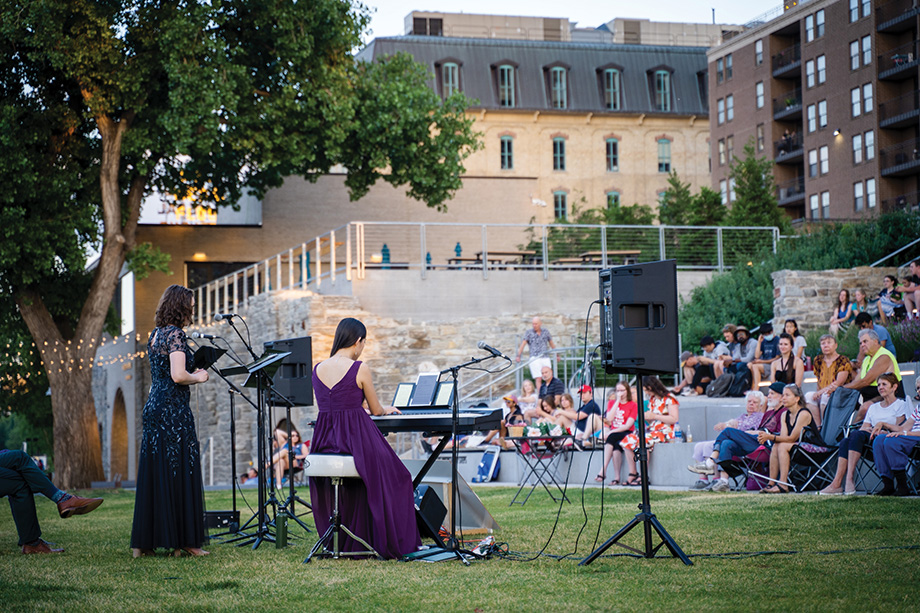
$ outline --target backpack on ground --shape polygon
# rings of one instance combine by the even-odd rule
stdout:
[[[497,479],[500,469],[500,448],[495,446],[491,446],[484,451],[480,462],[478,466],[477,473],[471,480],[475,483],[483,483],[492,481]]]
[[[732,397],[743,397],[747,391],[751,389],[752,383],[752,373],[746,369],[743,371],[734,373],[732,382],[726,395]]]
[[[708,398],[726,397],[734,379],[734,375],[731,373],[724,373],[709,383],[706,388],[705,393]]]

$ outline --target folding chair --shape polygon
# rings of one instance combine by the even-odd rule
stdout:
[[[862,489],[868,494],[873,494],[881,483],[881,477],[875,466],[874,455],[871,439],[864,447],[860,459],[854,472],[856,489]],[[852,425],[847,433],[861,426],[861,422]]]
[[[913,448],[911,452],[908,456],[908,463],[906,468],[907,476],[907,481],[908,487],[914,496],[920,495],[916,481],[917,474],[920,473],[920,444],[916,444]]]
[[[770,460],[770,449],[762,445],[744,457],[734,456],[728,460],[719,463],[720,470],[726,473],[734,482],[732,489],[737,491],[746,489],[747,482],[751,476],[761,482],[761,489],[768,482],[769,478],[767,474]]]
[[[820,433],[823,446],[815,445],[800,441],[793,446],[790,455],[791,472],[788,479],[798,493],[805,490],[815,482],[815,488],[823,487],[832,481],[836,473],[836,459],[840,440],[859,405],[860,395],[856,389],[838,388],[832,395],[826,407]],[[795,485],[795,480],[800,480],[802,485]]]

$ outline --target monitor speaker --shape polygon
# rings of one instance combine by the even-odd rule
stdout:
[[[648,374],[667,374],[677,372],[679,368],[676,269],[675,259],[602,269],[599,273],[599,296],[601,304],[601,361],[607,373]]]
[[[314,405],[312,382],[312,342],[311,337],[300,337],[296,338],[270,341],[264,343],[264,350],[270,349],[281,352],[292,352],[281,363],[280,367],[273,377],[274,390],[279,394],[290,400],[294,406],[310,406]],[[270,401],[273,406],[285,406],[286,404],[281,398],[273,394]]]

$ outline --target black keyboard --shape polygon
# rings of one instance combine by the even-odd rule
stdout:
[[[371,416],[378,427],[385,434],[393,432],[412,432],[449,433],[452,429],[452,416],[449,408],[441,412],[440,407],[418,407],[418,409],[400,409],[404,413],[381,416]],[[465,433],[493,430],[500,426],[502,415],[502,409],[465,409],[460,411],[458,418],[458,432]],[[431,411],[434,408],[438,410]]]

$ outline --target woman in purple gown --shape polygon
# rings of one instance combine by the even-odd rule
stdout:
[[[340,511],[342,523],[367,542],[384,558],[399,558],[418,549],[420,541],[416,520],[411,475],[367,413],[363,405],[374,415],[398,413],[394,407],[382,407],[374,390],[370,369],[358,360],[366,344],[367,329],[360,321],[347,317],[338,324],[329,358],[316,365],[312,378],[318,409],[318,414],[310,453],[343,454],[352,455],[361,479],[345,479],[340,486]],[[310,478],[311,501],[318,534],[324,534],[328,528],[334,501],[333,489],[329,478]],[[364,548],[354,540],[344,535],[342,551],[358,551]]]

